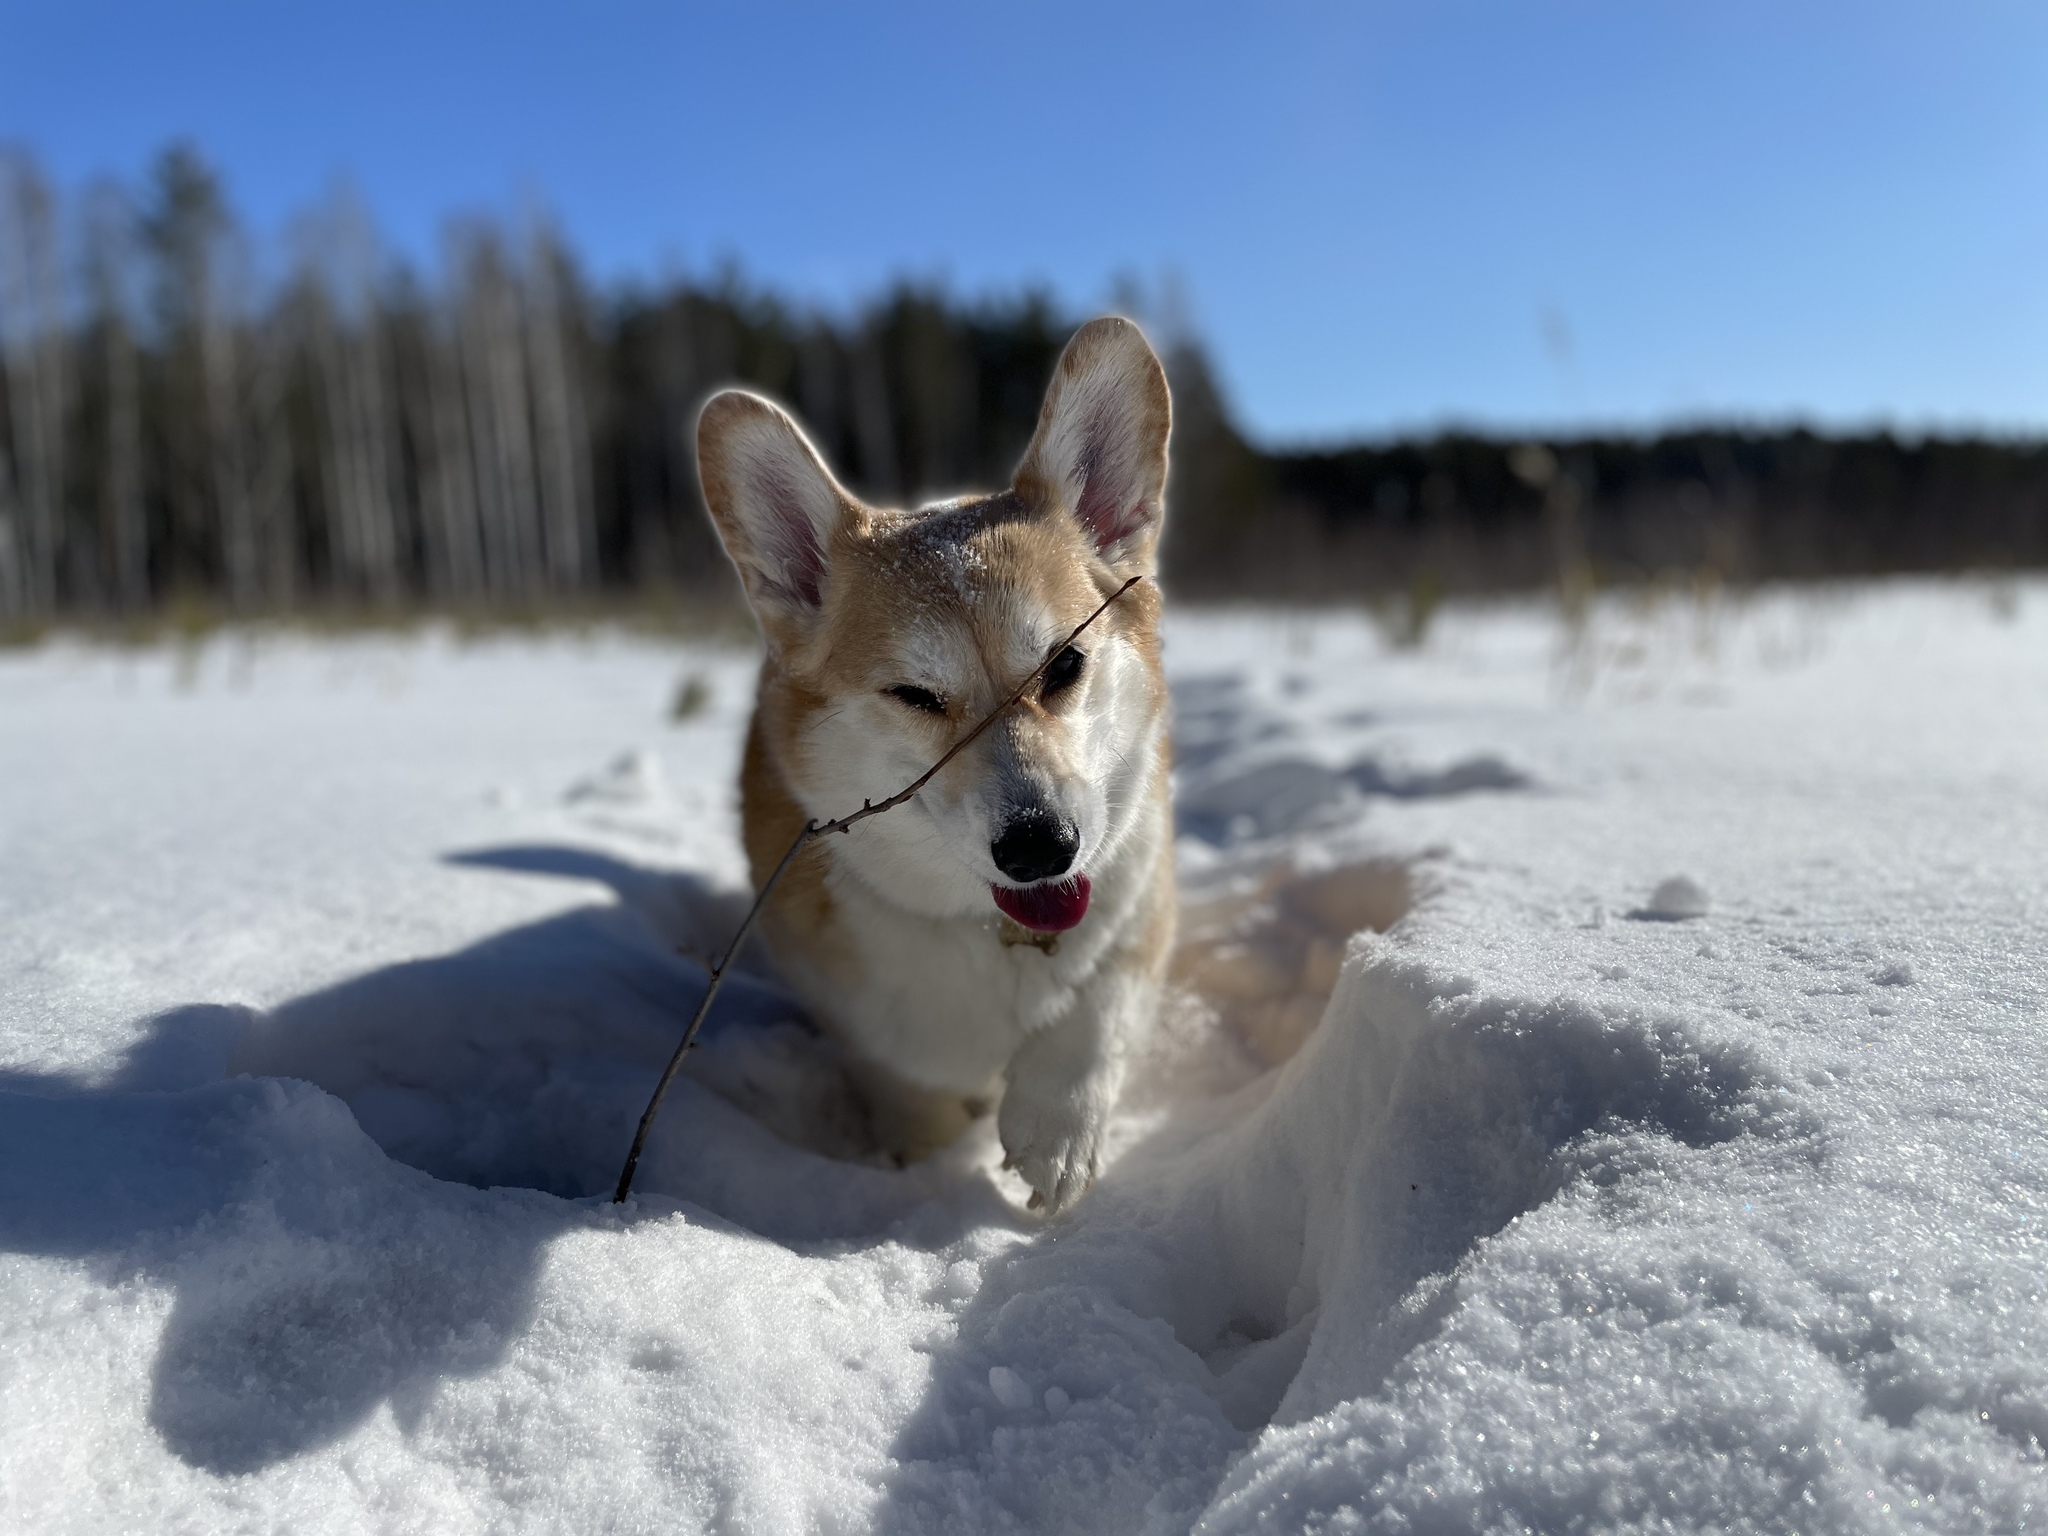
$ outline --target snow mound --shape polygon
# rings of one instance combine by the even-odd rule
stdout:
[[[635,807],[661,804],[667,800],[666,782],[659,758],[645,749],[635,749],[621,755],[603,770],[580,779],[566,791],[563,798],[566,804],[596,804]]]
[[[1666,878],[1655,887],[1647,902],[1636,914],[1648,920],[1680,921],[1707,916],[1710,906],[1708,894],[1703,886],[1689,876],[1680,874]]]

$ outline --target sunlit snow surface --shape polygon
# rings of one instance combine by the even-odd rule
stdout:
[[[0,1521],[6,1530],[1284,1531],[2040,1529],[2048,1511],[2048,585],[1965,582],[1604,606],[1576,636],[1539,605],[1449,613],[1417,651],[1392,651],[1365,617],[1179,614],[1171,626],[1193,983],[1142,1059],[1108,1176],[1069,1221],[1029,1218],[987,1126],[907,1173],[856,1161],[837,1069],[755,959],[668,1107],[629,1208],[604,1199],[649,1084],[703,983],[694,962],[729,932],[741,878],[731,789],[753,657],[627,638],[235,637],[132,653],[60,642],[0,656]],[[711,685],[708,709],[671,723],[669,703],[693,671]]]

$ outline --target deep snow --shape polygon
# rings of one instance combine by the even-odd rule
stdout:
[[[1364,617],[1181,613],[1172,623],[1189,984],[1136,1077],[1108,1176],[1069,1221],[1026,1217],[987,1126],[906,1173],[859,1163],[837,1070],[754,957],[665,1113],[628,1209],[604,1201],[649,1084],[703,983],[700,965],[738,916],[732,782],[753,657],[603,634],[460,643],[448,633],[320,640],[253,633],[128,653],[61,641],[0,661],[0,1527],[42,1530],[1088,1530],[2037,1529],[2048,1506],[2048,584],[1955,582],[1603,605],[1576,636],[1536,605],[1452,611],[1418,651],[1391,651]],[[668,704],[687,674],[709,683],[710,708],[671,724]]]

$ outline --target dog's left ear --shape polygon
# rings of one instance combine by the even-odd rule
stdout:
[[[1115,316],[1095,319],[1076,332],[1063,352],[1045,398],[1038,427],[1015,476],[1015,489],[1027,502],[1042,506],[1058,503],[1073,513],[1111,567],[1132,573],[1151,572],[1162,518],[1171,410],[1165,371],[1137,325]]]

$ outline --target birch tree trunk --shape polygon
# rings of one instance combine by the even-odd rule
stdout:
[[[519,293],[500,241],[491,230],[475,230],[464,241],[457,298],[466,420],[472,445],[487,587],[492,596],[526,601],[539,593],[542,570],[530,411],[521,330]]]
[[[594,583],[597,569],[595,511],[591,472],[591,453],[580,365],[581,322],[565,251],[543,230],[531,242],[526,284],[526,352],[531,378],[537,484],[547,586],[557,592],[578,591]]]
[[[322,410],[323,476],[333,577],[342,593],[382,606],[395,601],[401,590],[392,414],[386,375],[383,340],[376,315],[367,309],[354,318],[339,313],[330,295],[323,293],[315,306],[315,353]]]
[[[395,597],[400,583],[391,502],[390,456],[380,355],[381,321],[376,301],[377,243],[366,212],[344,187],[293,231],[298,257],[293,300],[311,369],[316,479],[327,560],[327,579],[334,595],[346,601],[385,605]]]

